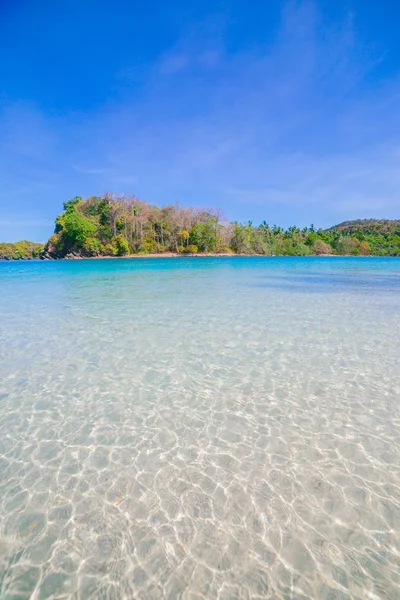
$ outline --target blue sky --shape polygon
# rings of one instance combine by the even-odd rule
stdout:
[[[221,207],[228,219],[270,223],[327,226],[350,218],[371,217],[400,218],[400,37],[398,31],[400,4],[393,0],[310,0],[282,2],[278,0],[179,0],[138,2],[119,0],[73,0],[57,3],[52,0],[0,0],[0,240],[13,241],[23,238],[45,241],[53,231],[54,221],[64,201],[77,195],[85,196],[109,191],[136,195],[157,205],[179,201],[184,205]]]

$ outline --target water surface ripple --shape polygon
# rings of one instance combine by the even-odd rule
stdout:
[[[177,259],[0,263],[0,598],[5,599],[178,599],[189,600],[400,599],[400,259],[358,258],[185,258]]]

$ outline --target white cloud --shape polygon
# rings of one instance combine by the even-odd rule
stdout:
[[[185,69],[190,63],[190,57],[184,54],[168,54],[160,60],[158,66],[158,70],[159,74],[166,75],[171,75],[179,72]]]
[[[72,167],[74,171],[87,175],[106,175],[110,173],[112,169],[106,168],[96,168],[88,167],[81,165],[73,165]]]

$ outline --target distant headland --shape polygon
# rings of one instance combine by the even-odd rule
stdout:
[[[56,219],[54,233],[45,245],[26,241],[14,243],[0,243],[0,259],[59,259],[139,256],[224,255],[306,256],[311,255],[400,256],[400,220],[384,220],[368,219],[348,221],[324,230],[312,226],[301,229],[295,226],[284,229],[276,225],[270,226],[265,221],[258,225],[226,221],[220,211],[213,209],[184,208],[178,204],[159,207],[133,197],[117,196],[106,194],[101,197],[93,196],[84,199],[77,197],[64,203],[62,212]]]

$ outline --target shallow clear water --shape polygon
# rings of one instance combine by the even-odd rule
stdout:
[[[0,263],[0,598],[191,599],[400,599],[400,259],[356,258],[185,258],[175,259]]]

